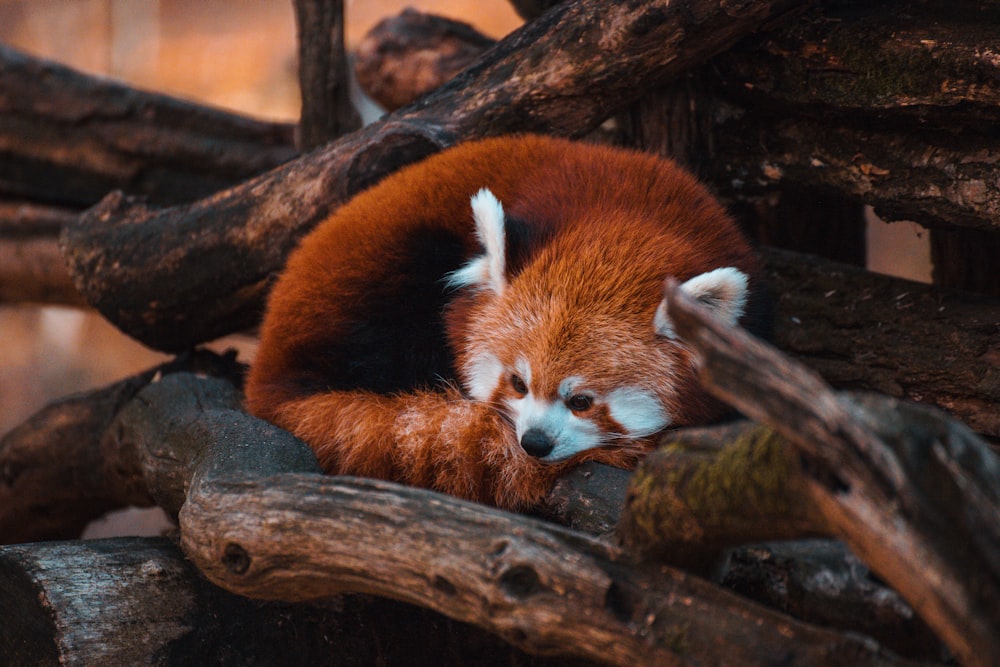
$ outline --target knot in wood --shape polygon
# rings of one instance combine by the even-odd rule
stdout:
[[[241,546],[235,543],[229,543],[225,548],[222,559],[222,563],[226,569],[234,574],[241,575],[246,573],[249,569],[252,560],[248,552]]]
[[[521,599],[529,597],[538,593],[544,588],[536,570],[529,565],[522,564],[511,567],[503,572],[499,579],[500,586],[510,596]]]

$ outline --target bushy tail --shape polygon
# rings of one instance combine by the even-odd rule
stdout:
[[[525,509],[538,503],[548,491],[562,467],[543,464],[527,455],[518,444],[512,428],[498,413],[485,404],[469,400],[452,387],[436,391],[418,391],[389,396],[363,391],[326,392],[290,401],[275,411],[270,419],[310,444],[327,473],[379,478],[422,487],[511,510]]]

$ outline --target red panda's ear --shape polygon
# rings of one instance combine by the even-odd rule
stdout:
[[[706,306],[727,323],[735,324],[744,313],[747,299],[748,281],[746,274],[733,267],[723,267],[701,274],[690,279],[680,286],[686,293]],[[654,326],[658,335],[673,339],[677,337],[667,313],[667,305],[665,299],[659,305],[654,317]]]
[[[469,261],[466,265],[450,274],[447,279],[447,284],[451,287],[461,287],[470,286],[478,290],[489,290],[498,295],[503,293],[507,286],[506,271],[504,212],[501,203],[489,189],[484,188],[471,198],[472,211],[476,226],[476,233],[485,253]]]

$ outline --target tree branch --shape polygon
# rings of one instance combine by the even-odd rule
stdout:
[[[202,197],[281,164],[294,156],[291,125],[260,122],[163,95],[140,91],[102,78],[86,75],[55,63],[30,57],[0,44],[0,139],[5,157],[0,163],[0,196],[73,206],[90,206],[116,187],[166,205]]]
[[[709,389],[751,417],[768,423],[795,445],[808,475],[807,493],[830,527],[877,573],[904,596],[965,665],[988,665],[1000,651],[1000,462],[991,449],[960,424],[945,420],[928,408],[877,397],[850,400],[835,396],[817,376],[741,331],[723,326],[670,282],[666,290],[670,316],[680,336],[697,352],[702,381]]]

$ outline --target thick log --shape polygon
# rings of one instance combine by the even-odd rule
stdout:
[[[680,336],[696,351],[701,379],[710,390],[755,419],[767,422],[796,446],[808,474],[807,493],[832,529],[879,575],[903,595],[964,665],[989,665],[1000,652],[1000,460],[985,443],[957,422],[950,422],[929,408],[878,397],[848,399],[834,395],[816,374],[781,356],[773,348],[715,320],[668,280],[669,315]]]
[[[740,544],[830,534],[823,518],[807,501],[799,461],[792,455],[785,441],[768,428],[758,426],[739,432],[724,448],[701,454],[684,449],[683,434],[672,443],[647,456],[630,481],[625,511],[617,528],[618,539],[630,552],[646,560],[655,559],[707,574],[714,570],[718,556],[723,550]]]
[[[0,303],[30,302],[77,306],[82,307],[87,304],[77,290],[67,271],[56,236],[44,237],[10,238],[0,233]]]
[[[689,655],[705,664],[769,664],[784,660],[806,664],[822,659],[829,664],[897,664],[896,659],[850,636],[797,624],[704,582],[663,566],[633,565],[619,549],[599,540],[546,523],[426,491],[388,483],[297,472],[317,464],[305,444],[297,443],[303,454],[288,453],[295,446],[239,437],[227,410],[207,409],[190,385],[213,382],[175,374],[145,389],[121,417],[122,438],[154,454],[143,457],[147,479],[176,499],[185,491],[185,478],[175,472],[187,468],[191,482],[180,515],[182,548],[205,575],[229,590],[261,599],[315,600],[349,591],[383,596],[416,604],[487,629],[530,653],[571,655],[614,663],[683,664]]]
[[[162,95],[140,91],[105,79],[87,75],[0,45],[0,195],[73,206],[91,206],[116,187],[164,204],[200,198],[276,166],[295,156],[291,125],[260,122]]]
[[[298,143],[301,150],[311,150],[360,127],[360,117],[354,109],[348,95],[347,59],[344,49],[344,0],[293,0],[297,33],[300,91],[302,100],[299,126]]]
[[[649,96],[625,124],[629,138],[649,147],[665,147],[713,183],[721,195],[750,202],[791,186],[841,194],[872,206],[883,220],[913,220],[930,227],[961,227],[995,232],[1000,230],[1000,145],[991,129],[1000,119],[1000,62],[982,45],[1000,40],[1000,14],[977,3],[959,3],[945,12],[932,4],[899,0],[887,3],[825,3],[779,30],[746,40],[697,71],[686,86]]]
[[[995,438],[1000,436],[1000,300],[957,290],[950,290],[874,274],[849,266],[782,250],[764,249],[765,272],[775,297],[774,342],[779,348],[819,372],[827,382],[841,389],[867,390],[935,405],[966,423],[976,432]]]
[[[126,379],[102,389],[67,397],[47,406],[0,439],[0,543],[10,543],[78,537],[86,524],[108,511],[131,505],[148,506],[154,501],[143,477],[136,449],[122,444],[120,432],[114,425],[119,412],[147,385],[165,375],[182,370],[207,372],[233,377],[238,373],[231,360],[206,353],[196,353]],[[230,398],[232,405],[239,405],[239,396]]]
[[[495,667],[569,665],[559,660],[540,660],[524,654],[479,629],[394,601],[358,596],[339,596],[321,604],[307,605],[258,601],[231,594],[205,581],[175,543],[164,538],[121,538],[108,540],[41,543],[0,548],[0,616],[0,665],[151,665],[212,664],[221,666],[254,664],[365,665],[487,665]]]
[[[873,637],[881,644],[903,656],[915,659],[940,660],[947,654],[940,641],[898,593],[888,588],[839,540],[813,539],[756,544],[731,550],[726,569],[719,580],[723,585],[743,595],[807,622],[853,631]]]
[[[777,30],[744,40],[692,76],[698,81],[651,93],[622,122],[625,142],[674,156],[709,178],[722,194],[738,199],[758,199],[773,190],[791,185],[847,194],[874,206],[882,218],[916,220],[925,224],[996,230],[1000,214],[1000,145],[986,129],[1000,122],[1000,64],[982,44],[1000,41],[1000,21],[985,20],[981,8],[946,13],[928,5],[901,0],[859,9],[855,3],[828,3]],[[397,106],[446,81],[460,64],[456,59],[475,57],[476,41],[467,40],[459,51],[446,31],[447,19],[405,12],[368,36],[366,46],[370,59],[360,83]],[[406,71],[407,77],[391,76],[395,71]]]
[[[724,0],[648,1],[610,6],[599,0],[584,0],[560,5],[505,38],[462,73],[421,101],[254,180],[193,204],[156,211],[116,194],[66,229],[63,237],[64,253],[76,284],[87,300],[122,330],[153,348],[177,350],[255,325],[270,280],[299,238],[340,203],[393,170],[461,140],[510,132],[534,131],[559,135],[582,135],[637,97],[644,89],[668,79],[724,49],[761,24],[803,3],[790,0],[757,0],[735,4]]]

